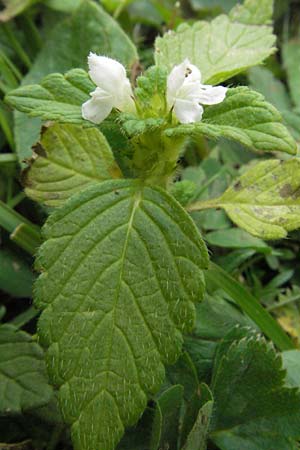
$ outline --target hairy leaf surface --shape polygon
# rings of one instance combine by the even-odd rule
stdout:
[[[125,426],[135,423],[146,405],[148,396],[159,388],[164,378],[164,365],[174,362],[179,355],[182,343],[181,332],[191,330],[195,319],[194,302],[202,298],[204,288],[202,268],[207,267],[208,259],[206,248],[194,224],[178,203],[162,190],[155,188],[141,187],[136,181],[118,180],[102,182],[73,197],[50,217],[44,228],[46,241],[41,248],[38,261],[43,272],[36,284],[35,304],[44,310],[39,323],[41,341],[48,348],[47,357],[48,367],[53,383],[58,385],[61,405],[65,420],[72,425],[72,435],[75,448],[80,450],[113,449],[123,433]]]
[[[271,151],[283,151],[294,155],[296,151],[296,144],[284,125],[283,126],[281,117],[277,110],[269,103],[267,103],[262,95],[245,87],[239,87],[228,90],[224,101],[220,104],[208,107],[205,110],[202,121],[194,124],[179,125],[175,128],[166,130],[167,136],[177,136],[184,135],[197,137],[198,136],[205,135],[213,139],[223,137],[237,141],[248,147],[256,150]]]
[[[35,153],[31,165],[26,171],[23,178],[26,194],[35,200],[43,202],[50,206],[58,206],[64,203],[66,199],[90,185],[99,183],[107,179],[122,177],[110,148],[103,134],[96,128],[85,129],[78,125],[56,124],[47,129],[42,135],[40,142],[34,147]]]
[[[212,420],[210,437],[221,450],[238,450],[246,448],[250,450],[274,449],[287,450],[297,450],[296,440],[300,438],[300,398],[297,389],[286,388],[284,384],[285,372],[282,368],[282,362],[280,356],[276,354],[272,346],[267,344],[263,338],[253,335],[239,340],[235,340],[231,343],[228,335],[224,344],[220,344],[213,373],[212,387],[215,403],[215,407]]]
[[[33,341],[31,336],[27,333],[17,330],[13,326],[7,325],[0,325],[0,413],[3,415],[21,413],[21,412],[41,406],[47,403],[52,395],[52,390],[47,381],[46,369],[44,361],[44,355],[43,351],[39,345]]]
[[[199,67],[202,74],[202,81],[206,83],[217,84],[243,71],[252,66],[260,63],[276,50],[273,46],[276,37],[272,34],[272,28],[268,26],[263,26],[247,25],[235,22],[225,15],[220,15],[210,22],[202,21],[197,22],[191,26],[184,24],[179,27],[176,32],[168,32],[162,37],[157,38],[155,44],[156,49],[155,58],[158,65],[166,65],[170,71],[175,64],[180,64],[185,58],[189,58],[190,62]]]
[[[72,69],[64,75],[57,73],[50,74],[43,79],[40,84],[26,85],[18,88],[10,92],[6,97],[6,102],[13,107],[22,112],[26,113],[32,117],[39,117],[45,120],[52,120],[64,122],[83,123],[87,126],[91,126],[90,122],[82,120],[81,106],[89,97],[89,93],[96,88],[85,71],[81,69]]]
[[[227,189],[221,197],[206,201],[213,207],[223,207],[233,222],[253,235],[267,239],[277,239],[285,237],[288,231],[296,229],[300,226],[300,163],[299,159],[294,158],[283,162],[279,160],[270,160],[264,161],[256,165],[235,181],[233,185]],[[200,202],[194,204],[190,209],[199,209]],[[205,202],[201,204],[204,206]]]

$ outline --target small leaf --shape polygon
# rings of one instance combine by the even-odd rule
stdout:
[[[151,450],[157,450],[167,448],[176,448],[178,436],[180,412],[183,401],[183,387],[180,385],[174,385],[162,393],[156,401],[156,409],[153,421],[153,425],[151,445],[150,444]],[[157,439],[158,435],[160,439]]]
[[[296,154],[296,144],[283,124],[281,117],[277,110],[269,103],[267,103],[262,95],[245,87],[239,87],[228,90],[224,101],[220,104],[208,107],[205,110],[202,121],[194,124],[179,125],[175,128],[170,128],[166,130],[167,136],[192,136],[196,137],[205,135],[213,139],[223,137],[237,141],[255,150],[270,151],[281,151],[292,154]]]
[[[285,387],[284,382],[285,372],[282,368],[282,362],[280,356],[276,354],[271,345],[266,343],[264,339],[251,333],[249,336],[229,342],[220,350],[213,373],[212,387],[215,403],[214,413],[212,418],[210,438],[221,450],[239,450],[243,448],[254,450],[270,449],[275,450],[293,450],[297,448],[296,443],[300,436],[300,398],[298,390]]]
[[[283,45],[282,53],[283,55],[283,63],[287,72],[287,79],[290,90],[291,96],[295,104],[299,109],[300,105],[300,68],[299,64],[300,54],[300,40],[291,40]]]
[[[291,387],[300,387],[300,351],[297,349],[293,350],[289,350],[282,353],[283,366],[286,370],[287,372],[286,379],[286,383]]]
[[[54,73],[45,77],[40,84],[28,85],[22,86],[9,92],[5,99],[9,105],[27,114],[32,117],[39,117],[45,120],[50,120],[83,124],[90,126],[89,122],[82,119],[81,106],[89,97],[89,93],[96,88],[85,71],[81,69],[72,69],[64,75],[58,73]]]
[[[47,382],[46,370],[44,360],[44,353],[38,344],[33,341],[31,336],[25,332],[16,330],[12,325],[0,325],[0,332],[0,412],[2,415],[15,414],[44,405],[49,401],[52,395],[52,391]]]
[[[227,15],[220,15],[210,22],[202,21],[197,22],[190,26],[186,24],[179,26],[176,32],[169,32],[162,37],[157,38],[155,44],[156,50],[155,54],[156,64],[163,66],[167,66],[169,72],[175,64],[180,64],[186,57],[201,70],[203,83],[218,84],[227,79],[245,70],[250,67],[258,64],[275,51],[273,45],[275,41],[275,37],[270,26],[264,26],[246,25],[234,22]]]
[[[193,426],[188,435],[185,443],[181,450],[207,450],[207,437],[209,429],[211,417],[213,410],[213,399],[212,394],[208,387],[204,384],[199,385],[200,397],[198,403],[200,408]],[[186,412],[189,413],[189,410]]]
[[[181,351],[182,333],[192,329],[195,317],[194,302],[202,298],[204,289],[202,268],[208,267],[207,251],[195,225],[179,204],[162,189],[143,187],[136,180],[105,181],[72,197],[64,206],[53,213],[44,228],[46,242],[41,247],[38,262],[43,271],[37,282],[35,300],[37,306],[44,309],[39,322],[40,338],[46,347],[49,372],[53,383],[59,386],[60,403],[65,420],[70,424],[75,448],[82,450],[113,449],[124,432],[124,426],[134,424],[144,409],[149,395],[157,391],[164,379],[164,364],[174,363]]]
[[[219,246],[223,248],[250,248],[254,249],[259,253],[271,253],[272,248],[265,243],[265,242],[238,228],[229,228],[231,229],[219,230],[210,232],[205,235],[205,239],[210,245]]]
[[[66,199],[90,185],[99,183],[107,179],[123,177],[115,161],[110,148],[105,138],[99,130],[95,128],[86,129],[78,125],[67,125],[55,124],[44,131],[40,141],[34,148],[35,153],[31,165],[24,173],[23,181],[26,187],[25,191],[28,196],[37,201],[43,202],[50,206],[58,206],[64,203]]]
[[[273,10],[273,0],[244,0],[243,4],[238,4],[230,11],[229,15],[230,19],[244,24],[253,25],[265,25],[270,24],[272,20]]]
[[[255,236],[265,239],[277,239],[285,237],[288,231],[296,229],[300,227],[300,163],[299,159],[293,158],[283,162],[279,160],[269,160],[261,162],[253,167],[238,179],[225,192],[221,197],[206,202],[212,207],[220,207],[224,209],[233,222]],[[200,202],[190,207],[191,210],[198,209]],[[205,202],[201,204],[204,206]]]
[[[130,138],[137,136],[141,134],[150,133],[161,127],[164,123],[164,119],[160,118],[152,118],[140,119],[133,115],[125,113],[122,113],[118,118],[121,125],[126,135]]]

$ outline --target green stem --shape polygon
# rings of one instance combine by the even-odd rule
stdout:
[[[64,430],[64,425],[60,424],[58,424],[54,429],[54,430],[46,448],[46,450],[55,450],[59,442],[61,437]]]
[[[19,69],[18,68],[12,61],[4,52],[0,50],[0,56],[4,62],[10,70],[14,77],[14,82],[19,81],[19,82],[21,81],[23,77]]]
[[[213,199],[210,199],[202,201],[198,201],[189,205],[187,205],[186,209],[188,212],[195,211],[203,210],[208,209],[215,208],[219,207],[219,199],[217,198]]]
[[[219,266],[211,262],[210,266],[205,275],[207,280],[212,284],[224,290],[235,302],[258,326],[265,335],[270,338],[277,347],[282,351],[295,348],[295,346],[288,336],[273,317],[269,313],[247,289]]]
[[[43,44],[43,42],[41,36],[37,27],[27,11],[21,17],[24,23],[25,30],[27,36],[30,36],[30,40],[33,45],[34,50],[37,52],[42,48]]]
[[[28,56],[16,38],[15,35],[12,30],[9,23],[4,23],[6,24],[2,24],[3,29],[12,46],[19,57],[26,67],[29,69],[31,68],[31,62]]]
[[[126,0],[122,0],[120,1],[118,6],[114,12],[113,16],[115,20],[116,19],[117,19],[122,12],[123,10],[126,5],[127,1]]]
[[[13,163],[17,162],[17,156],[15,154],[11,153],[3,153],[1,154],[0,155],[0,165],[9,163]]]
[[[39,311],[33,306],[32,306],[27,309],[27,310],[20,314],[10,321],[10,325],[11,324],[18,328],[21,328],[30,321],[34,318],[39,314]]]
[[[33,255],[36,251],[41,242],[40,232],[39,227],[33,224],[28,220],[20,214],[15,211],[3,202],[0,199],[0,224],[7,232],[11,233],[10,238],[18,244],[22,248],[29,253]]]
[[[300,300],[300,295],[295,295],[284,301],[278,302],[268,307],[267,308],[268,311],[272,311],[276,309],[280,308],[286,305],[294,302]]]
[[[26,199],[26,194],[22,191],[21,191],[13,197],[8,201],[7,200],[7,205],[11,207],[11,208],[15,208],[25,197]]]

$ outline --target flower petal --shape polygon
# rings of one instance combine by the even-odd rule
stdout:
[[[181,99],[176,99],[176,101],[174,107],[174,112],[178,120],[182,123],[191,123],[200,121],[202,117],[203,111],[203,107],[196,102],[194,101],[185,100]]]
[[[101,123],[110,113],[113,107],[113,97],[107,94],[106,92],[99,88],[95,88],[97,89],[91,93],[92,98],[84,103],[83,102],[82,109],[82,117],[85,119],[97,124]]]
[[[132,113],[136,112],[136,109],[135,104],[133,98],[133,94],[132,89],[130,83],[128,79],[127,78],[123,84],[123,85],[118,97],[115,96],[114,102],[113,106],[124,112],[132,112]]]
[[[177,65],[174,66],[167,79],[167,103],[169,108],[171,108],[174,104],[176,96],[178,91],[184,83],[187,65],[189,62],[186,58],[181,64]]]
[[[125,80],[127,80],[126,74],[126,70],[122,64],[115,60],[104,56],[99,56],[91,52],[88,57],[89,73],[91,78],[97,86],[106,91],[112,95],[117,95],[119,92],[121,87]]]
[[[201,104],[208,105],[212,105],[220,103],[224,100],[226,95],[227,89],[226,87],[220,86],[214,87],[202,85],[202,88],[200,94],[199,92],[198,100]]]

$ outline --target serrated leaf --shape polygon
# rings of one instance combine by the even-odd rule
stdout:
[[[261,162],[253,167],[235,181],[233,185],[227,189],[223,195],[217,199],[209,200],[211,207],[220,207],[224,209],[233,222],[253,235],[259,237],[266,239],[277,239],[285,237],[288,231],[296,229],[300,226],[300,160],[295,158],[286,161],[274,160],[269,160]],[[190,209],[198,209],[195,203]],[[198,207],[202,203],[198,202]]]
[[[25,191],[28,196],[49,206],[60,206],[72,195],[91,185],[97,184],[107,179],[118,178],[122,176],[109,146],[103,134],[96,128],[85,129],[78,125],[67,125],[55,124],[44,131],[39,142],[34,148],[35,153],[30,166],[24,173],[23,182],[26,187]]]
[[[32,117],[39,117],[44,120],[50,120],[83,124],[87,126],[91,126],[88,121],[83,121],[81,110],[82,103],[86,101],[89,97],[89,93],[96,88],[85,71],[81,69],[72,69],[64,75],[58,73],[54,73],[47,76],[38,84],[28,85],[22,86],[9,92],[5,99],[6,103],[20,111],[25,113]]]
[[[166,89],[168,70],[164,67],[152,66],[142,75],[137,78],[137,86],[135,89],[134,93],[137,100],[137,106],[139,113],[142,117],[161,117],[165,115],[166,105]]]
[[[22,86],[37,83],[45,76],[54,72],[64,73],[73,68],[87,69],[87,57],[90,51],[117,59],[129,70],[138,57],[135,46],[118,24],[98,3],[90,0],[81,1],[79,7],[70,15],[55,25],[45,37],[45,42],[29,72],[22,80]],[[16,111],[15,116],[15,136],[16,150],[20,161],[31,156],[31,146],[38,140],[41,123],[38,119],[33,120]],[[69,98],[72,105],[72,93]]]
[[[273,11],[273,0],[244,0],[243,4],[238,4],[230,11],[229,15],[230,19],[244,24],[253,25],[263,25],[270,24],[272,19]]]
[[[222,450],[239,450],[243,448],[254,450],[270,449],[275,450],[296,450],[296,440],[300,437],[300,397],[297,389],[291,389],[284,386],[285,372],[282,368],[282,362],[280,356],[276,354],[273,348],[263,338],[250,335],[225,346],[217,361],[213,374],[212,389],[215,401],[215,407],[211,425],[210,439]]]
[[[40,251],[38,262],[43,271],[36,285],[35,303],[44,310],[39,322],[40,338],[46,347],[49,372],[53,383],[59,386],[60,401],[65,420],[72,425],[72,433],[75,449],[90,450],[101,447],[112,450],[122,435],[125,426],[135,423],[146,405],[147,397],[158,389],[164,378],[164,365],[175,361],[179,355],[182,343],[181,332],[191,330],[195,316],[193,301],[201,299],[204,289],[202,268],[207,266],[208,258],[205,246],[194,224],[179,204],[164,191],[157,188],[141,187],[137,181],[125,180],[104,182],[72,197],[63,207],[54,212],[44,227],[45,241]]]
[[[299,97],[300,89],[300,67],[299,63],[300,55],[300,40],[291,40],[283,45],[282,51],[283,59],[283,63],[285,68],[287,72],[287,79],[290,90],[291,96],[295,104],[299,109],[300,105],[300,95]]]
[[[44,354],[40,346],[32,340],[32,337],[27,333],[16,330],[12,325],[0,325],[0,413],[3,415],[15,414],[44,405],[49,401],[52,395],[52,390],[48,384],[44,359]]]
[[[184,24],[179,27],[176,32],[169,32],[162,37],[157,38],[155,44],[155,60],[158,65],[166,66],[170,71],[175,64],[180,64],[185,58],[189,58],[189,60],[201,70],[203,83],[217,84],[245,70],[250,67],[258,64],[275,51],[273,45],[275,41],[275,37],[270,26],[262,26],[246,25],[234,22],[227,15],[221,15],[209,22],[201,21],[195,23],[191,26]]]
[[[281,117],[277,110],[269,103],[267,103],[262,95],[245,87],[237,87],[239,88],[228,89],[225,100],[220,104],[212,106],[206,108],[201,122],[190,124],[180,125],[175,128],[170,128],[166,130],[166,136],[191,136],[196,137],[205,135],[213,139],[223,137],[237,141],[248,147],[256,150],[269,151],[281,151],[292,154],[296,154],[296,144],[284,125],[283,126]]]
[[[152,118],[140,119],[135,116],[128,114],[124,113],[119,115],[119,122],[127,136],[130,138],[146,133],[155,131],[156,129],[160,127],[164,124],[165,120],[161,118]]]

